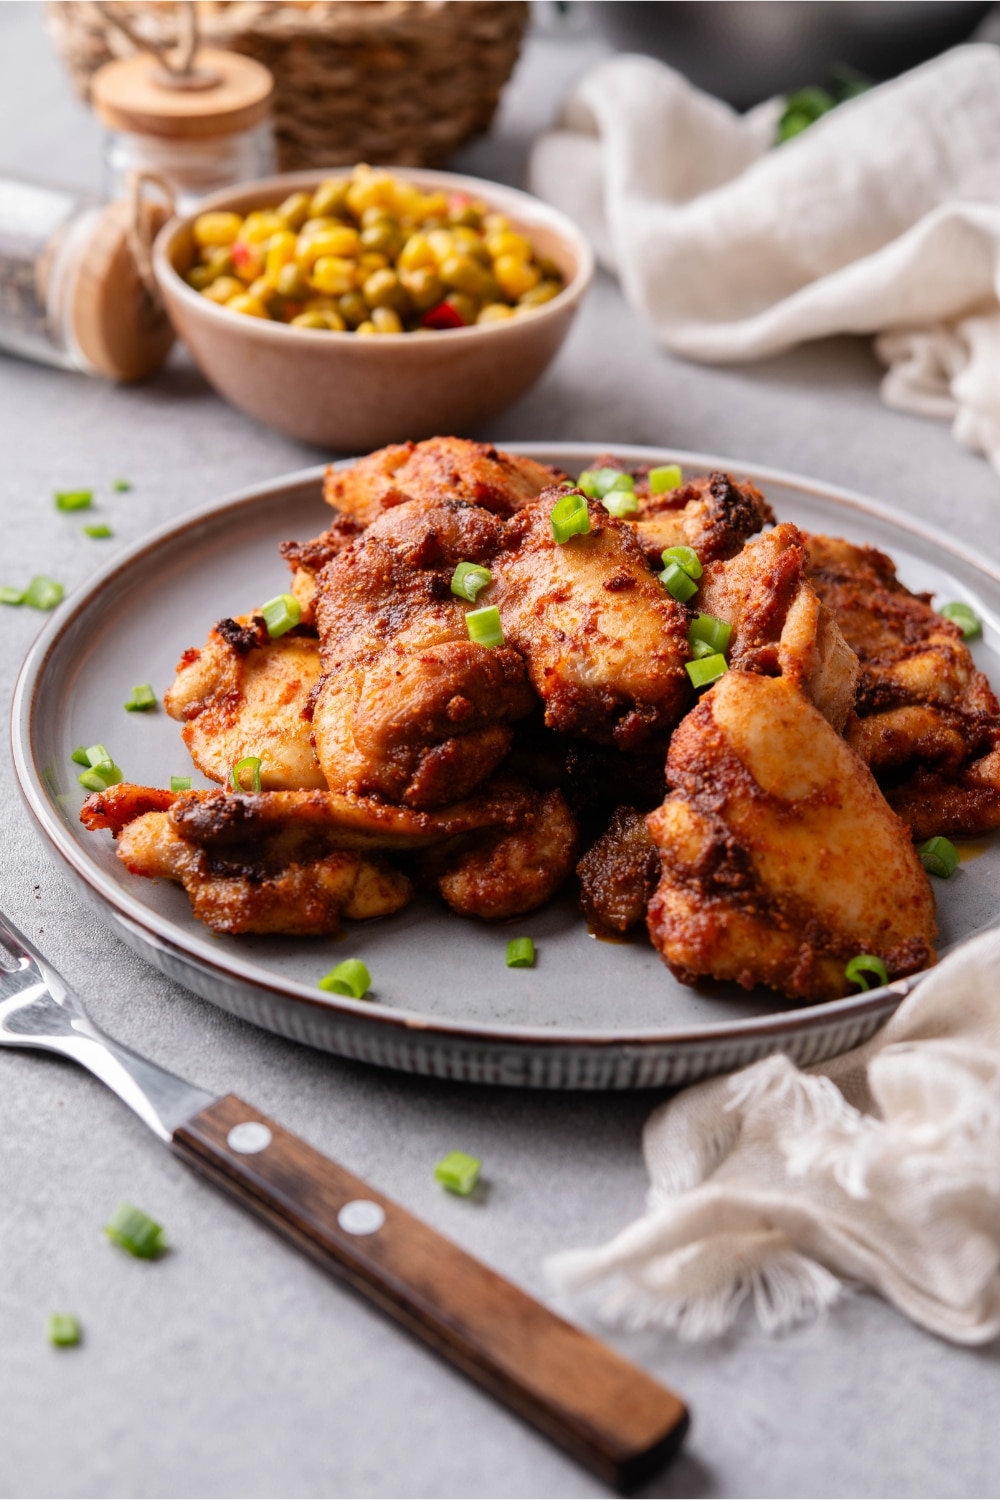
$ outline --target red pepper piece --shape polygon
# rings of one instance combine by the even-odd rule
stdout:
[[[460,328],[468,326],[454,306],[446,301],[442,301],[423,314],[420,319],[421,326],[436,330],[442,330]]]

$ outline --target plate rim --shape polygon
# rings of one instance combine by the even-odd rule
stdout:
[[[61,609],[42,628],[20,666],[12,698],[10,725],[12,756],[18,788],[34,823],[52,850],[126,928],[136,928],[150,946],[207,969],[224,982],[246,984],[283,1002],[302,1003],[330,1020],[338,1017],[396,1031],[403,1038],[521,1047],[543,1051],[578,1048],[617,1051],[665,1048],[680,1050],[745,1041],[889,1015],[923,975],[914,975],[863,994],[749,1018],[720,1020],[678,1030],[658,1025],[615,1031],[430,1017],[411,1009],[313,993],[299,981],[273,979],[265,970],[238,955],[213,953],[200,933],[189,934],[157,915],[102,871],[52,809],[33,750],[35,710],[49,662],[63,635],[106,589],[151,554],[200,523],[219,523],[228,512],[251,508],[289,490],[320,484],[328,465],[323,463],[284,473],[252,486],[239,488],[175,516],[134,543],[68,594]],[[503,451],[558,463],[586,462],[596,452],[613,451],[636,463],[667,458],[689,468],[734,470],[760,484],[784,486],[877,519],[938,548],[1000,586],[1000,566],[976,554],[934,526],[854,490],[756,462],[660,445],[503,440]],[[333,467],[347,467],[356,457],[334,461]]]

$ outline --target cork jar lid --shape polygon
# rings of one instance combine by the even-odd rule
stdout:
[[[234,133],[255,126],[267,116],[274,87],[273,76],[265,66],[248,57],[219,49],[199,49],[191,76],[170,74],[146,52],[107,63],[93,75],[91,99],[97,115],[111,128],[136,134],[177,139],[198,139]]]
[[[121,381],[138,380],[161,367],[174,341],[174,332],[160,300],[149,290],[149,277],[142,274],[135,252],[136,229],[147,246],[170,214],[160,203],[145,201],[138,206],[139,220],[135,221],[136,208],[124,200],[104,207],[83,252],[72,293],[70,314],[73,336],[89,366],[104,376]]]

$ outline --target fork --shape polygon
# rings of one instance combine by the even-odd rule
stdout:
[[[75,992],[0,912],[0,1045],[46,1050],[73,1059],[112,1089],[164,1143],[196,1170],[237,1199],[612,1485],[626,1488],[664,1462],[678,1449],[689,1422],[686,1408],[678,1397],[605,1345],[559,1317],[388,1198],[231,1093],[218,1097],[171,1073],[104,1034],[90,1019]]]

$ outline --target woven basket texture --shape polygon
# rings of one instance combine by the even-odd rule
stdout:
[[[515,65],[530,6],[511,0],[365,0],[268,3],[264,0],[198,0],[199,34],[204,43],[248,55],[267,65],[275,77],[274,125],[280,170],[367,163],[442,166],[465,141],[489,128],[502,88]],[[91,0],[46,0],[47,26],[82,98],[88,99],[91,75],[108,60],[134,51],[130,43]],[[179,7],[168,0],[111,0],[138,35],[156,44],[172,44],[179,30]]]

